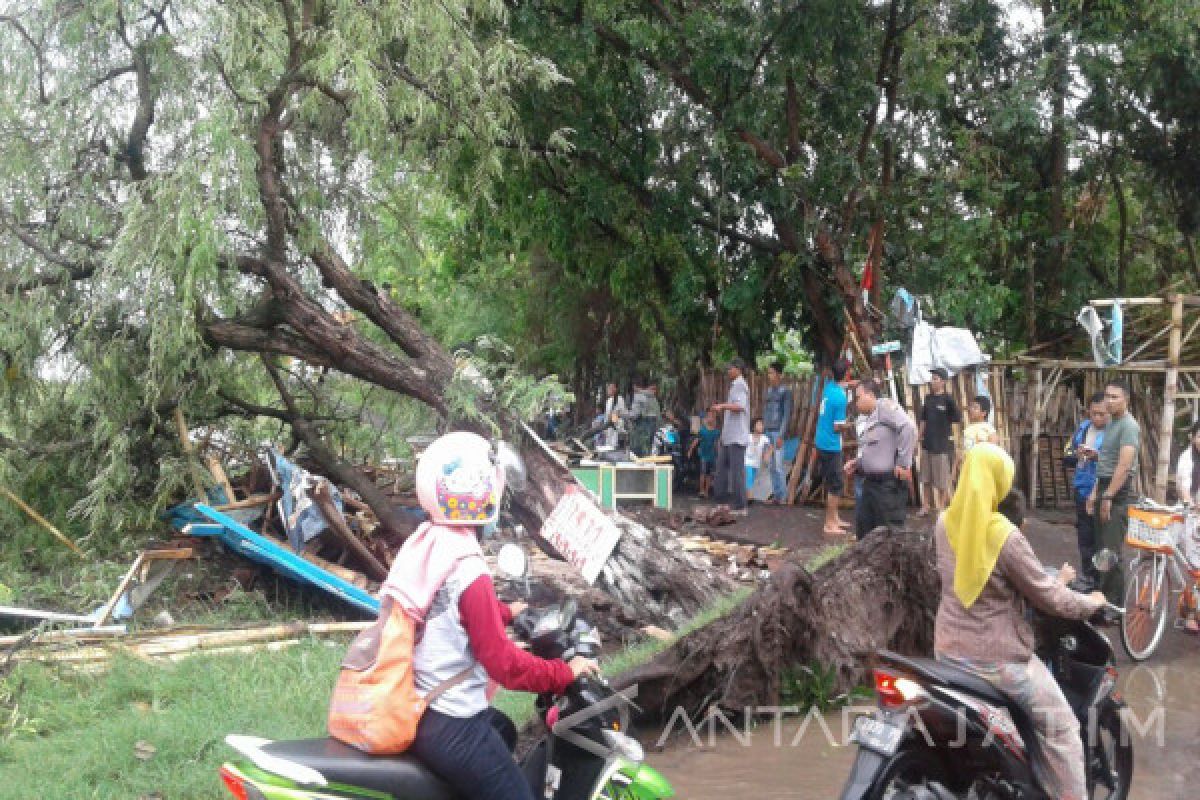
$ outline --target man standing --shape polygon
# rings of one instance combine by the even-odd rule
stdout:
[[[645,456],[650,454],[654,436],[659,424],[660,408],[657,396],[657,383],[647,378],[639,381],[635,386],[631,407],[623,416],[633,419],[632,430],[630,436],[632,450],[636,455]]]
[[[618,448],[620,436],[625,432],[624,418],[626,415],[626,406],[624,398],[619,393],[617,383],[607,383],[603,411],[593,420],[592,431],[596,433],[598,441],[608,447],[614,449]]]
[[[946,391],[947,372],[940,368],[931,369],[930,393],[921,408],[919,431],[922,449],[920,471],[922,488],[920,516],[926,516],[932,510],[936,515],[945,509],[950,493],[952,458],[954,446],[952,425],[961,421],[961,414],[953,399]]]
[[[860,474],[863,478],[863,495],[856,508],[855,533],[859,541],[877,526],[903,527],[908,493],[907,485],[911,480],[911,467],[917,436],[916,428],[908,414],[889,398],[879,398],[879,385],[873,380],[864,380],[858,384],[855,394],[856,411],[867,417],[858,456],[845,464],[846,474]]]
[[[816,458],[816,470],[826,492],[826,511],[823,531],[827,535],[839,535],[845,533],[847,527],[840,518],[839,511],[840,497],[844,488],[842,454],[843,447],[842,432],[846,424],[848,403],[846,389],[848,365],[844,360],[838,360],[832,367],[832,379],[826,383],[820,404],[815,436]]]
[[[1124,384],[1110,381],[1106,387],[1104,397],[1110,417],[1097,458],[1097,480],[1088,499],[1086,511],[1095,514],[1096,545],[1120,555],[1128,519],[1128,507],[1135,499],[1133,491],[1133,476],[1137,473],[1140,444],[1140,428],[1128,410],[1129,393]],[[1101,576],[1099,588],[1113,605],[1122,606],[1124,599],[1124,575],[1120,562],[1115,567]]]
[[[1088,500],[1096,483],[1097,457],[1102,445],[1109,416],[1103,392],[1097,392],[1090,400],[1087,418],[1079,425],[1067,449],[1064,464],[1075,467],[1073,484],[1075,493],[1077,541],[1080,554],[1081,574],[1087,577],[1095,586],[1098,582],[1098,575],[1092,562],[1096,549],[1094,516],[1087,510]]]
[[[768,382],[763,417],[766,435],[772,447],[769,466],[769,471],[772,488],[772,498],[770,502],[783,504],[786,500],[786,483],[783,466],[783,446],[793,409],[793,399],[792,388],[782,385],[783,369],[782,363],[777,361],[770,365],[767,372]]]
[[[732,512],[742,516],[746,515],[747,497],[744,464],[745,452],[750,440],[749,413],[749,388],[743,376],[745,365],[741,358],[734,358],[728,366],[728,376],[731,381],[726,401],[713,406],[713,411],[724,412],[716,470],[716,483],[715,494],[718,500],[728,500]]]

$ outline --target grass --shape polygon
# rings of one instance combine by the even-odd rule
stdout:
[[[327,703],[346,643],[312,641],[282,651],[233,656],[197,656],[173,665],[155,665],[119,658],[104,675],[87,676],[54,667],[22,663],[0,682],[0,800],[48,800],[133,799],[159,796],[173,800],[214,800],[222,796],[215,770],[232,754],[222,740],[231,731],[279,739],[323,736]],[[673,643],[647,639],[603,660],[604,671],[612,676],[646,661]],[[751,593],[744,588],[714,604],[684,626],[676,638],[708,624],[729,612]],[[533,698],[529,694],[500,692],[495,704],[522,725],[533,715]],[[136,755],[139,741],[151,745],[155,752],[143,761]]]
[[[0,711],[0,798],[71,798],[139,798],[156,795],[172,798],[217,798],[216,767],[230,754],[222,740],[227,732],[241,732],[279,738],[313,736],[323,730],[327,699],[346,645],[309,641],[284,652],[228,656],[198,656],[168,667],[121,659],[103,676],[86,676],[45,666],[23,664],[0,683]],[[144,761],[135,756],[137,742],[148,742],[156,751]]]

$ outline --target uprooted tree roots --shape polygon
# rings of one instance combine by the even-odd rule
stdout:
[[[940,585],[936,570],[931,536],[926,533],[892,532],[877,531],[814,574],[789,564],[729,615],[685,637],[649,663],[621,677],[620,685],[638,685],[637,704],[652,716],[668,716],[679,706],[695,717],[714,707],[740,713],[749,708],[780,704],[785,671],[814,663],[832,671],[838,690],[845,691],[863,683],[875,653],[880,647],[911,654],[928,654],[933,648],[933,627]]]
[[[648,527],[628,517],[618,516],[613,519],[622,532],[617,548],[603,568],[598,583],[617,604],[623,617],[666,627],[675,627],[703,610],[719,597],[732,591],[733,583],[705,557],[686,552],[674,531],[660,527]]]

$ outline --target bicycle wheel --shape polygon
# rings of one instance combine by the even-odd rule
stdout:
[[[1136,559],[1129,570],[1124,601],[1127,612],[1121,621],[1121,638],[1124,649],[1133,661],[1142,661],[1150,657],[1158,645],[1166,628],[1170,594],[1165,559],[1158,557],[1143,556]]]

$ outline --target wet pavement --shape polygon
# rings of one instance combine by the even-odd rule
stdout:
[[[732,734],[717,726],[718,735],[710,738],[707,727],[699,730],[699,744],[679,724],[661,752],[652,752],[659,732],[642,732],[650,753],[648,761],[669,779],[680,797],[695,800],[727,800],[747,796],[796,800],[837,800],[855,754],[854,747],[842,745],[849,732],[852,715],[836,712],[827,716],[778,722],[768,718],[750,730]],[[1200,637],[1169,629],[1153,658],[1142,664],[1131,663],[1120,646],[1118,628],[1105,629],[1116,648],[1121,690],[1128,704],[1135,754],[1134,780],[1130,800],[1186,800],[1200,797]],[[1046,515],[1028,522],[1024,532],[1047,564],[1078,563],[1073,528],[1067,515]]]

